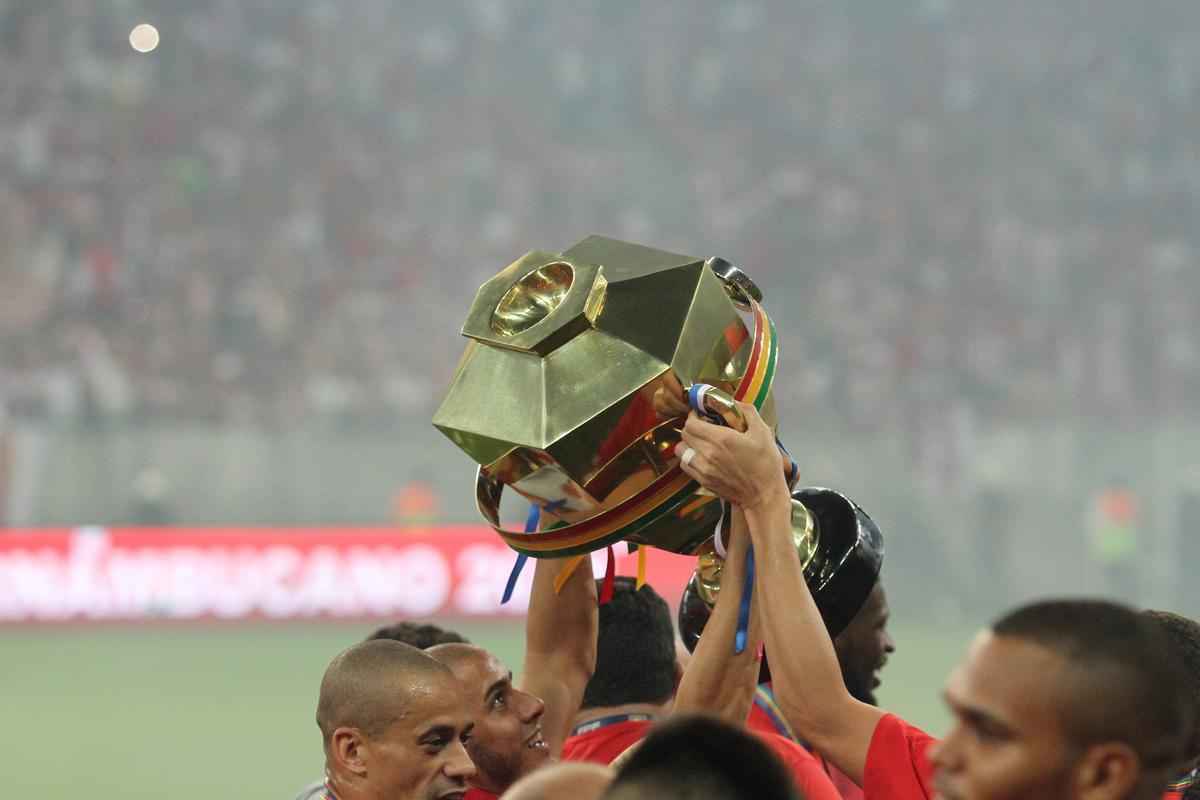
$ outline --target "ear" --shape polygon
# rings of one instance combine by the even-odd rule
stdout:
[[[339,770],[362,776],[366,774],[367,768],[367,758],[365,737],[360,729],[348,727],[338,727],[331,736],[330,753],[333,761]]]
[[[1084,800],[1117,800],[1130,796],[1141,776],[1141,766],[1139,757],[1129,745],[1119,742],[1108,742],[1089,747],[1078,762],[1075,773],[1076,796]]]

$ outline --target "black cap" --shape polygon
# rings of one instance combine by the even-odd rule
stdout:
[[[841,633],[862,607],[877,581],[883,561],[884,547],[882,532],[866,512],[846,496],[827,488],[810,487],[792,491],[792,498],[802,503],[814,517],[819,537],[817,553],[805,569],[805,578],[832,639]],[[712,612],[697,591],[698,576],[694,573],[682,595],[678,613],[678,626],[685,646],[692,652]]]

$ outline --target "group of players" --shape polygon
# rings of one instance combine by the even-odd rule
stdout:
[[[682,658],[666,603],[650,587],[617,578],[610,601],[600,606],[588,559],[564,576],[570,560],[538,560],[526,628],[525,663],[519,684],[495,655],[435,626],[403,624],[384,629],[333,658],[321,683],[316,717],[325,751],[325,776],[300,796],[308,800],[460,800],[770,798],[901,800],[938,797],[947,800],[1147,800],[1200,797],[1200,625],[1174,614],[1136,610],[1100,600],[1067,599],[1033,603],[1005,614],[977,636],[945,684],[944,699],[955,719],[951,732],[940,741],[877,707],[873,693],[893,644],[887,632],[888,608],[882,584],[878,584],[847,628],[831,638],[806,584],[791,530],[791,499],[775,437],[751,406],[741,405],[750,425],[744,434],[689,415],[678,451],[688,475],[729,502],[733,511],[721,583],[740,587],[754,548],[753,602],[747,628],[737,591],[722,591],[690,658]],[[732,647],[740,626],[746,630],[746,647]],[[769,653],[769,671],[760,669],[763,650]]]

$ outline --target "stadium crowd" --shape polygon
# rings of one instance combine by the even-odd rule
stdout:
[[[764,288],[787,343],[778,392],[851,428],[944,431],[955,423],[1098,416],[1114,424],[1182,415],[1200,391],[1200,273],[1195,267],[1200,189],[1200,5],[1160,3],[925,0],[915,3],[610,1],[588,9],[505,0],[455,0],[421,5],[372,0],[175,0],[154,5],[164,42],[150,55],[131,52],[122,20],[145,11],[140,1],[0,0],[0,409],[19,417],[295,424],[314,415],[427,415],[462,346],[454,331],[472,288],[528,248],[565,246],[590,231],[742,262]],[[682,657],[664,600],[632,580],[594,580],[588,560],[537,560],[522,674],[450,631],[402,623],[334,656],[317,691],[325,774],[301,796],[329,800],[753,798],[820,800],[1180,800],[1200,793],[1200,625],[1182,617],[1094,599],[1043,600],[1001,614],[971,642],[943,692],[955,725],[940,741],[877,706],[874,693],[891,650],[887,601],[877,573],[846,624],[833,626],[808,588],[791,530],[791,500],[774,438],[749,406],[750,430],[741,434],[690,417],[679,448],[683,471],[733,508],[721,579],[753,592],[722,591]],[[1113,486],[1113,520],[1132,516],[1133,502]]]
[[[10,412],[22,416],[296,422],[313,414],[427,414],[462,345],[454,333],[473,287],[527,249],[564,247],[591,231],[743,263],[767,290],[770,308],[789,336],[780,390],[854,428],[935,429],[947,418],[981,422],[1089,414],[1119,421],[1182,413],[1200,388],[1200,271],[1196,267],[1200,154],[1193,132],[1200,123],[1200,5],[1106,1],[1079,3],[886,2],[664,1],[647,10],[625,0],[585,9],[513,0],[456,0],[428,5],[367,1],[174,0],[162,3],[0,0],[0,385]],[[163,31],[159,50],[142,56],[126,46],[124,20],[141,12]]]

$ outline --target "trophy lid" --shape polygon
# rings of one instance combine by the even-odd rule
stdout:
[[[703,259],[592,235],[560,254],[533,250],[480,286],[461,332],[471,340],[432,423],[487,471],[511,479],[550,463],[582,487],[602,465],[596,460],[643,389],[668,372],[685,385],[695,380],[715,383],[731,378],[746,332],[723,282]]]

